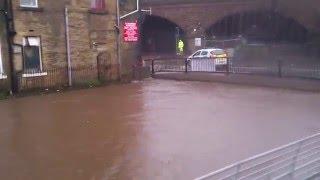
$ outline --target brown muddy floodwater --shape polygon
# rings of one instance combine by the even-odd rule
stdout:
[[[143,82],[86,90],[82,90],[64,93],[13,99],[0,102],[0,180],[81,180],[132,179],[143,180],[166,179],[190,179],[203,175],[209,171],[221,168],[229,164],[318,132],[320,128],[320,94],[316,93],[278,89],[195,82],[182,82],[159,80],[147,80]]]

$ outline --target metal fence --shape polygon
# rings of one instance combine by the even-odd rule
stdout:
[[[149,66],[151,70],[152,74],[160,72],[202,72],[213,73],[242,74],[263,75],[283,77],[309,78],[314,79],[320,79],[320,66],[305,66],[289,64],[286,64],[281,61],[277,63],[269,65],[263,66],[242,66],[238,64],[234,65],[231,58],[229,58],[223,63],[219,62],[221,58],[212,59],[208,58],[200,59],[174,58],[160,58],[156,59],[149,59],[145,61],[145,66]]]
[[[302,180],[312,178],[320,174],[320,133],[309,137],[284,146],[237,163],[217,171],[207,174],[194,180],[262,180],[267,180],[271,179],[278,180],[285,180],[289,179],[298,180]]]
[[[228,60],[226,59],[224,64],[219,63],[217,60],[219,60],[218,58],[216,59],[205,58],[197,59],[192,59],[192,60],[185,58],[178,57],[176,58],[167,58],[153,59],[149,59],[145,60],[145,66],[149,66],[151,70],[152,74],[154,74],[158,72],[227,72],[231,69],[227,68],[228,66]]]
[[[187,72],[188,68],[187,58],[175,57],[173,58],[162,58],[148,59],[144,61],[144,66],[149,66],[152,74],[154,74],[157,72]]]
[[[21,91],[35,89],[44,89],[48,88],[57,87],[67,86],[68,82],[67,68],[55,68],[53,69],[44,69],[43,71],[33,70],[26,70],[22,72],[17,74],[17,82],[18,90]]]
[[[69,86],[68,77],[68,69],[65,67],[56,67],[58,68],[46,69],[41,70],[43,71],[35,70],[26,70],[17,74],[16,77],[17,77],[16,82],[17,80],[18,90],[21,91],[38,89],[61,88]],[[108,81],[116,80],[119,78],[118,65],[106,65],[104,66],[80,66],[71,68],[72,82],[72,87],[81,86],[96,86]]]

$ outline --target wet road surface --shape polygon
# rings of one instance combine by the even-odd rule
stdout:
[[[203,175],[209,171],[218,169],[227,165],[315,133],[320,129],[320,94],[316,93],[278,89],[196,82],[183,82],[160,80],[147,80],[143,82],[93,89],[15,99],[0,102],[0,180],[94,180],[117,179],[190,179]]]

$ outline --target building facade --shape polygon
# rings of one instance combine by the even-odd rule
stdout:
[[[13,86],[18,90],[46,87],[63,86],[79,83],[88,83],[88,82],[102,79],[108,81],[118,80],[121,77],[119,63],[117,56],[117,41],[118,31],[116,26],[117,22],[117,7],[116,0],[59,0],[55,1],[49,0],[7,0],[9,6],[5,10],[7,13],[12,14],[12,18],[7,19],[12,26],[14,33],[8,34],[6,23],[5,16],[1,14],[0,27],[1,55],[0,82],[8,81],[11,77],[8,73],[12,73]],[[12,72],[9,65],[10,60],[8,44],[10,45],[12,53]]]

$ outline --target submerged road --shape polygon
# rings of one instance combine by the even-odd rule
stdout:
[[[0,179],[7,180],[83,180],[132,179],[192,179],[235,162],[316,133],[320,131],[320,93],[297,91],[259,87],[197,82],[184,82],[161,80],[147,80],[143,82],[86,90],[82,90],[63,93],[12,99],[0,102]]]

